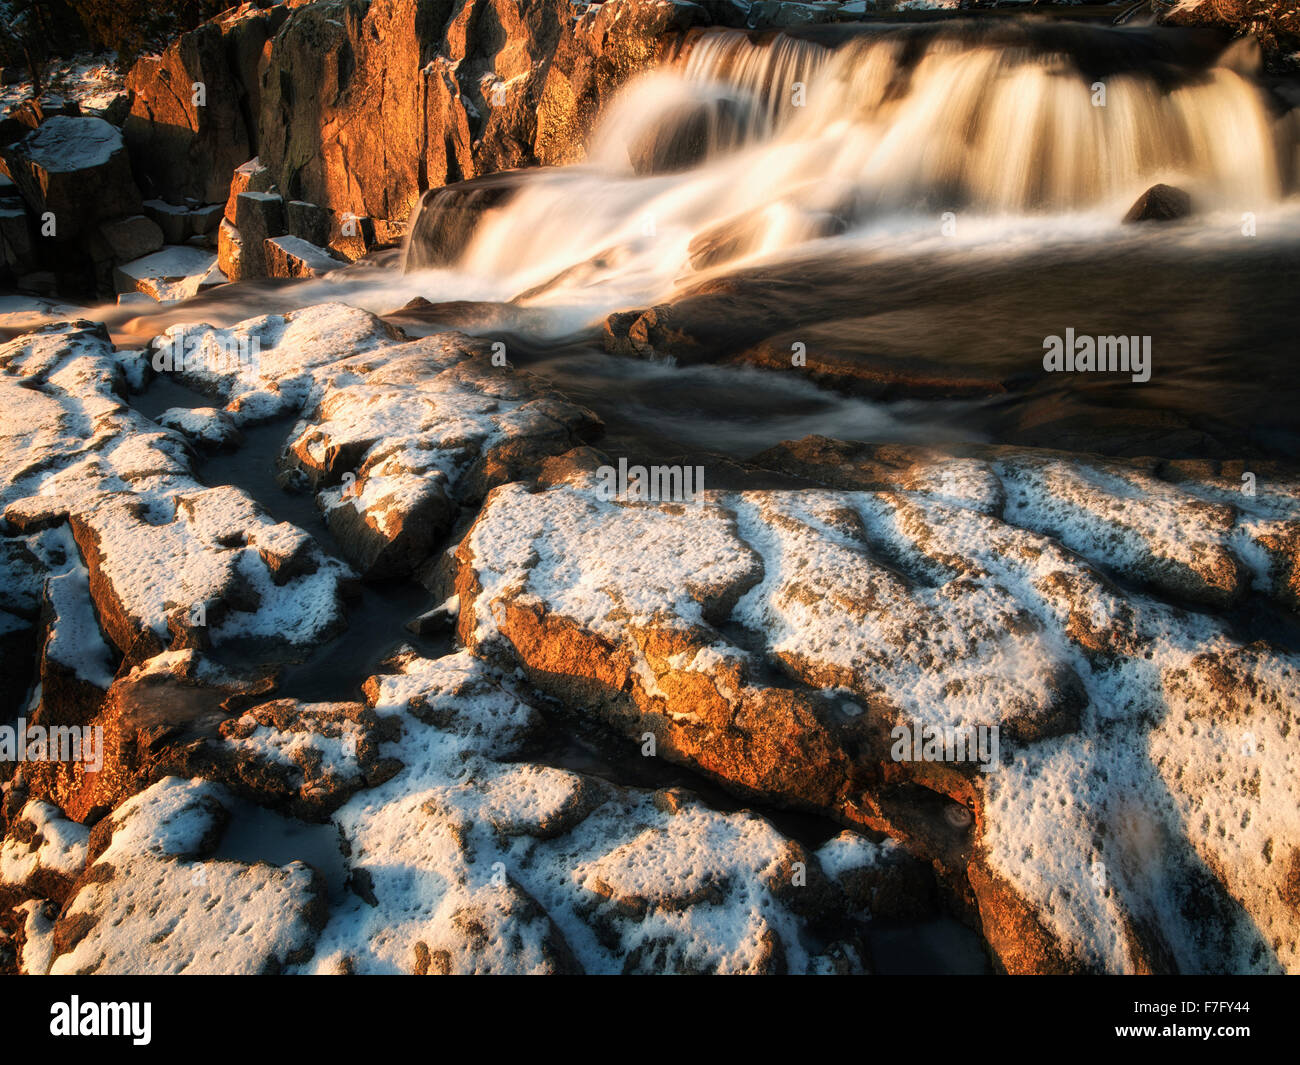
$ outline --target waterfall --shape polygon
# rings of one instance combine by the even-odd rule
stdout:
[[[1261,87],[1231,65],[1176,61],[1167,51],[1134,58],[1134,30],[1088,28],[1086,44],[1072,50],[1069,32],[1058,27],[1046,38],[1023,27],[1001,25],[996,36],[948,28],[925,35],[878,30],[824,43],[786,35],[714,30],[700,34],[673,61],[630,82],[600,118],[585,164],[528,174],[476,220],[472,237],[454,240],[459,255],[441,261],[472,277],[503,280],[503,299],[565,288],[612,288],[644,299],[694,270],[784,249],[910,213],[932,219],[945,211],[1026,218],[1105,210],[1118,219],[1133,198],[1157,181],[1183,186],[1200,210],[1256,211],[1282,199],[1296,151],[1296,125],[1278,122]],[[1098,73],[1097,54],[1127,56]],[[412,231],[429,233],[431,219],[416,217]],[[429,263],[408,253],[408,270]]]

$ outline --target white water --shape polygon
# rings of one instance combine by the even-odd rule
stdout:
[[[537,173],[506,205],[487,212],[455,269],[457,294],[470,291],[504,301],[543,286],[521,303],[550,308],[568,326],[586,324],[608,310],[662,300],[678,281],[699,279],[690,263],[693,240],[741,226],[745,236],[731,262],[771,256],[847,227],[852,236],[891,235],[900,247],[937,231],[942,213],[952,211],[967,234],[1118,232],[1118,220],[1138,194],[1158,181],[1188,189],[1200,213],[1233,219],[1277,209],[1283,193],[1283,160],[1296,152],[1295,138],[1275,123],[1261,89],[1233,69],[1215,66],[1190,83],[1165,92],[1147,75],[1132,73],[1107,78],[1105,106],[1094,106],[1094,87],[1066,56],[1020,47],[971,46],[955,36],[935,38],[915,64],[902,63],[903,42],[887,37],[856,39],[834,50],[777,35],[769,44],[753,44],[743,33],[706,34],[674,68],[657,70],[631,83],[601,119],[584,166]],[[639,141],[682,119],[695,105],[708,116],[710,148],[703,162],[680,172],[638,177],[629,161]]]
[[[1300,241],[1300,197],[1283,192],[1298,151],[1295,128],[1275,123],[1261,89],[1230,67],[1214,67],[1168,92],[1146,74],[1130,73],[1106,79],[1106,107],[1094,107],[1092,84],[1066,56],[1024,43],[1010,47],[970,42],[958,31],[928,41],[918,59],[904,63],[904,43],[888,36],[860,38],[831,49],[778,34],[762,45],[730,30],[703,35],[677,63],[632,81],[601,116],[584,165],[529,172],[511,200],[486,212],[460,260],[448,267],[402,274],[361,264],[272,297],[255,291],[202,313],[232,320],[268,309],[338,299],[383,314],[412,299],[510,301],[532,312],[525,327],[540,339],[566,335],[599,322],[612,311],[660,303],[678,288],[746,264],[808,250],[886,257],[1030,250],[1048,245],[1089,243],[1118,260],[1128,247],[1151,244],[1240,247],[1242,214],[1257,215],[1259,240]],[[698,106],[709,116],[710,147],[700,163],[677,172],[638,177],[629,160],[629,146],[676,123]],[[1160,180],[1190,190],[1198,212],[1191,226],[1125,228],[1119,221],[1138,193]],[[699,269],[691,264],[692,243],[729,229],[745,236],[728,256]],[[181,303],[126,324],[126,333],[147,336],[196,313]],[[121,322],[123,312],[102,307],[91,316]],[[942,225],[951,210],[956,228]]]

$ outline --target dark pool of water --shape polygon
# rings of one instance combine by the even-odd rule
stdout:
[[[424,588],[413,581],[360,582],[346,605],[348,626],[342,634],[314,649],[304,661],[287,664],[280,675],[276,695],[308,701],[359,700],[365,679],[380,670],[381,663],[404,644],[431,658],[451,651],[451,640],[419,637],[405,628],[406,623],[438,605]],[[343,556],[311,493],[287,493],[277,481],[277,458],[297,419],[289,416],[245,429],[240,448],[200,457],[195,464],[196,477],[206,485],[231,484],[245,490],[274,520],[289,522],[309,532],[324,551],[342,560]],[[156,417],[169,408],[209,406],[215,401],[161,373],[132,404],[147,417]],[[255,664],[262,648],[231,643],[213,655],[231,666]]]
[[[253,863],[260,862],[281,866],[297,860],[312,866],[324,879],[331,903],[339,903],[345,899],[349,871],[343,854],[339,832],[335,824],[309,824],[240,799],[234,799],[227,803],[232,815],[211,858]]]

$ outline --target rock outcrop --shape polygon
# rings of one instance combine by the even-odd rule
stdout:
[[[506,669],[518,665],[537,687],[638,744],[652,736],[662,755],[704,771],[746,796],[829,814],[848,824],[887,832],[938,865],[955,899],[970,898],[1002,966],[1015,971],[1273,971],[1297,965],[1297,914],[1286,902],[1290,859],[1265,861],[1241,876],[1238,855],[1275,852],[1293,832],[1294,716],[1300,704],[1300,658],[1276,647],[1243,643],[1214,613],[1250,596],[1286,605],[1288,561],[1275,547],[1300,517],[1296,484],[1288,478],[1249,498],[1227,474],[1188,475],[1011,449],[968,455],[862,447],[858,487],[833,491],[709,493],[693,502],[657,503],[606,500],[579,464],[541,493],[508,484],[494,491],[458,551],[459,638]],[[814,449],[800,445],[762,458],[770,464],[815,472]],[[1195,896],[1213,909],[1214,921],[1191,920],[1169,899]],[[856,479],[837,463],[821,467],[842,483]],[[955,758],[942,752],[963,735],[970,748]],[[977,736],[998,740],[978,755]],[[1117,579],[1148,591],[1120,592]]]
[[[288,5],[278,5],[262,10],[247,4],[231,13],[204,24],[173,42],[161,55],[142,57],[127,75],[127,87],[134,96],[123,129],[141,185],[149,197],[176,202],[189,198],[210,204],[223,200],[231,171],[256,154],[262,77],[270,41],[289,14]]]
[[[73,241],[99,222],[140,213],[141,195],[132,178],[130,165],[121,132],[100,118],[53,116],[24,138],[0,150],[6,168],[32,212],[45,223],[45,235],[58,242]]]
[[[476,0],[462,5],[446,0],[320,0],[307,4],[237,9],[176,40],[161,56],[141,59],[127,79],[135,98],[124,128],[146,194],[176,203],[187,197],[210,203],[222,201],[231,171],[255,155],[287,197],[323,206],[339,218],[348,213],[401,227],[423,190],[527,164],[569,162],[580,152],[597,111],[621,83],[678,44],[686,28],[711,21],[704,7],[692,3],[619,0],[583,8],[565,0]]]

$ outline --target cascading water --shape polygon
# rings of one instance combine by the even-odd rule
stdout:
[[[1262,88],[1235,69],[1195,57],[1181,63],[1156,47],[1144,58],[1135,31],[1077,29],[1080,58],[1069,51],[1076,42],[1058,28],[1050,40],[1000,26],[996,39],[959,30],[932,32],[923,38],[901,29],[852,36],[831,46],[779,34],[758,40],[735,30],[700,34],[674,62],[631,83],[602,117],[583,166],[532,174],[503,202],[475,215],[474,234],[443,264],[495,288],[496,299],[519,298],[555,309],[571,325],[620,305],[660,299],[689,271],[788,250],[815,238],[874,229],[958,210],[974,217],[1030,220],[1099,211],[1116,218],[1141,191],[1159,181],[1186,187],[1202,210],[1257,211],[1277,202],[1292,179],[1296,149],[1295,128],[1276,122]],[[411,229],[417,235],[440,227],[436,201]],[[1130,59],[1095,73],[1098,46]],[[408,269],[432,264],[415,243],[407,258]]]
[[[943,439],[956,434],[1067,446],[1048,426],[1073,419],[1075,447],[1143,454],[1150,443],[1198,454],[1211,433],[1238,444],[1247,435],[1271,452],[1300,450],[1287,393],[1266,383],[1294,361],[1292,294],[1300,256],[1299,111],[1277,118],[1268,94],[1220,39],[1153,27],[1135,29],[999,18],[921,25],[817,26],[764,35],[712,29],[690,34],[674,57],[624,87],[600,115],[583,164],[488,175],[426,193],[411,219],[402,273],[371,262],[287,286],[243,282],[140,317],[123,307],[96,312],[122,337],[151,337],[177,322],[221,322],[333,300],[388,314],[421,297],[394,320],[413,333],[453,328],[508,341],[511,361],[533,368],[602,415],[611,433],[644,433],[668,453],[685,443],[747,457],[783,439],[825,431],[850,439]],[[1148,384],[1101,405],[1096,381],[1041,374],[1041,340],[1068,327],[1094,334],[1159,334],[1160,373]],[[672,310],[718,292],[697,358],[768,366],[662,365],[604,353],[609,315],[670,304]],[[911,382],[867,400],[828,393],[828,375],[774,373],[793,342],[880,382]],[[1159,181],[1188,190],[1196,212],[1186,225],[1126,227],[1120,220],[1138,195]],[[1138,407],[1155,413],[1117,416],[1107,429],[1099,412]],[[1164,428],[1173,411],[1196,431]]]

